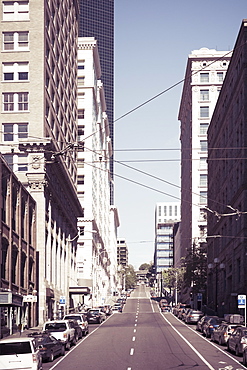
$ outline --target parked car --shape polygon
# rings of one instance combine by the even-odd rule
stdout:
[[[202,311],[190,309],[189,310],[186,315],[184,321],[188,324],[196,324],[200,318],[204,315]]]
[[[65,347],[65,349],[69,350],[72,344],[76,344],[76,341],[75,330],[72,323],[68,320],[55,320],[53,321],[48,321],[44,323],[43,327],[43,331],[49,332],[49,333],[57,339],[59,339],[64,343]]]
[[[62,341],[57,339],[51,335],[47,333],[39,333],[35,332],[28,335],[29,336],[35,339],[37,345],[39,349],[40,353],[42,357],[42,361],[46,361],[53,362],[54,358],[58,356],[64,356],[65,354],[65,347]]]
[[[106,317],[104,313],[102,312],[100,308],[91,308],[93,309],[89,309],[87,313],[87,317],[88,323],[97,323],[101,324],[105,319]]]
[[[181,316],[182,321],[185,321],[185,319],[188,313],[191,309],[192,308],[185,308],[181,311],[181,313],[182,311]]]
[[[224,318],[213,317],[211,318],[205,322],[204,321],[203,327],[203,331],[202,331],[204,335],[208,338],[210,338],[212,334],[213,331],[222,323],[223,319]]]
[[[221,345],[226,345],[228,339],[235,329],[242,325],[232,324],[231,324],[223,322],[223,323],[216,328],[212,333],[211,337],[212,341],[219,343]]]
[[[181,311],[186,308],[191,308],[191,305],[183,303],[179,303],[174,311],[175,316],[179,317],[180,315],[180,311]]]
[[[243,365],[246,366],[247,366],[247,347],[246,347],[243,352]]]
[[[10,370],[19,369],[42,370],[42,357],[34,338],[24,337],[19,337],[17,338],[12,338],[4,339],[0,341],[0,360],[1,368]]]
[[[197,322],[196,329],[197,330],[201,332],[203,332],[203,327],[206,322],[211,318],[214,317],[218,317],[216,316],[204,316]]]
[[[241,327],[237,327],[229,337],[227,341],[227,348],[229,351],[233,351],[238,356],[244,353],[244,350],[247,346],[247,327],[243,327],[245,326]]]
[[[113,307],[112,308],[112,312],[122,312],[123,308],[122,304],[118,303],[115,303]]]
[[[86,314],[79,313],[75,313],[77,314],[71,314],[65,315],[63,319],[66,320],[75,320],[77,321],[79,326],[81,327],[82,333],[84,336],[88,334],[89,332],[89,330],[87,316]]]

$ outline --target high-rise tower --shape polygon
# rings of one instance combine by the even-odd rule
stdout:
[[[104,87],[107,110],[106,111],[109,120],[110,136],[113,148],[114,146],[114,123],[113,125],[114,117],[114,0],[79,0],[80,11],[79,20],[79,37],[96,37],[99,52],[101,69],[102,73],[101,77]],[[114,198],[113,183],[111,183],[111,204],[114,204]],[[113,156],[110,164],[111,176],[113,178]]]

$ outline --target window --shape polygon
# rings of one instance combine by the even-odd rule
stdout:
[[[29,18],[29,1],[25,1],[22,0],[18,1],[3,1],[3,21],[17,21],[28,20]]]
[[[78,70],[82,70],[85,69],[85,60],[82,60],[78,62]]]
[[[203,151],[207,151],[207,141],[205,140],[201,140],[200,143],[200,150]]]
[[[26,32],[4,32],[3,35],[3,50],[8,51],[12,50],[16,51],[23,50],[28,50],[28,46],[29,42],[28,37],[29,36],[28,32],[24,31]]]
[[[25,152],[25,154],[18,154],[18,171],[28,171],[28,156]]]
[[[84,119],[85,117],[85,109],[79,109],[78,112],[78,119]]]
[[[25,153],[21,153],[17,154],[4,154],[4,157],[9,166],[14,172],[21,171],[27,171],[28,169],[28,155]]]
[[[172,206],[169,206],[169,215],[171,218],[172,214]]]
[[[201,106],[200,109],[200,118],[208,118],[209,116],[209,106]]]
[[[201,123],[200,126],[200,135],[206,135],[207,133],[208,127],[208,123]]]
[[[209,81],[209,73],[200,73],[200,82],[203,83],[208,83]]]
[[[23,81],[28,80],[29,70],[29,66],[28,62],[20,62],[18,63],[3,63],[3,80],[6,81]]]
[[[79,76],[78,79],[78,85],[84,86],[85,80],[85,76]]]
[[[218,82],[223,82],[223,72],[217,72],[217,78]]]
[[[200,174],[200,186],[203,187],[207,187],[207,174]]]
[[[28,109],[28,93],[26,92],[22,93],[3,93],[3,110],[4,112],[15,111],[27,111]]]
[[[167,216],[167,208],[168,207],[164,206],[164,216]]]
[[[78,179],[77,184],[80,185],[84,185],[84,175],[78,175]]]
[[[12,93],[4,93],[3,96],[3,111],[14,111],[14,94]]]
[[[207,167],[207,158],[205,157],[201,157],[200,160],[200,169],[206,169]]]
[[[3,125],[3,140],[6,141],[18,141],[18,139],[23,138],[27,138],[28,136],[28,124],[26,123],[17,123],[13,124],[5,123]]]
[[[203,191],[201,192],[200,193],[200,204],[202,205],[206,205],[207,203],[207,192]]]
[[[200,100],[204,100],[202,101],[206,100],[209,100],[209,90],[200,90]]]

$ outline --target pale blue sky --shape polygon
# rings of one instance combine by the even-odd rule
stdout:
[[[140,264],[152,261],[154,250],[154,212],[156,202],[175,201],[180,197],[180,151],[180,124],[177,118],[182,88],[182,84],[165,93],[122,119],[116,120],[131,110],[175,84],[184,78],[188,55],[193,50],[203,47],[226,51],[230,51],[234,46],[242,20],[247,17],[247,0],[209,0],[203,3],[193,0],[115,0],[115,120],[115,159],[128,165],[161,179],[160,181],[115,162],[115,203],[118,208],[121,226],[118,231],[118,237],[125,238],[129,249],[129,263],[138,268]],[[133,183],[118,177],[118,175],[158,190],[155,191]],[[129,151],[129,149],[145,149],[142,151]],[[143,159],[147,162],[131,162]],[[167,182],[176,185],[171,186]]]

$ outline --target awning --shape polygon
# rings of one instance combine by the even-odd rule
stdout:
[[[16,306],[20,307],[23,306],[23,296],[15,293],[9,292],[0,292],[0,306],[7,306],[11,307],[12,306]]]
[[[75,287],[69,287],[69,293],[70,295],[75,294],[87,295],[90,294],[90,289],[89,287],[77,286]]]

